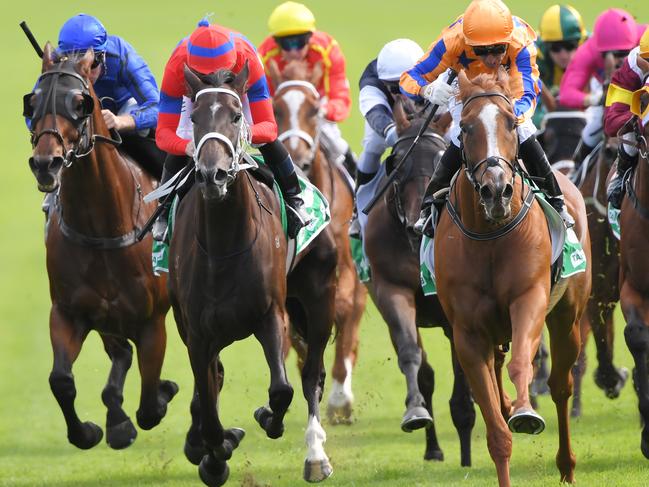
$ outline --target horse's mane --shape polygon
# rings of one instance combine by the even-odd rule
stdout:
[[[309,75],[309,69],[307,63],[303,61],[295,60],[291,60],[285,67],[282,72],[282,78],[285,80],[304,80],[308,79]]]
[[[482,93],[493,92],[501,93],[511,100],[512,96],[509,80],[509,75],[501,68],[497,74],[490,74],[484,73],[479,75],[472,79],[468,80],[468,83],[460,83],[460,88],[459,97],[463,102],[472,96]],[[513,112],[510,108],[511,115],[514,116]]]

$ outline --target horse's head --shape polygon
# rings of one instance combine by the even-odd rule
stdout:
[[[500,221],[511,216],[511,199],[514,193],[513,180],[518,148],[518,140],[516,126],[516,119],[510,99],[509,78],[502,68],[497,75],[481,75],[470,81],[464,72],[460,72],[458,78],[463,109],[460,126],[464,162],[469,180],[478,192],[487,217],[490,221]]]
[[[317,87],[323,74],[322,67],[319,63],[310,71],[305,61],[290,61],[281,74],[275,62],[271,61],[269,65],[269,73],[276,89],[273,104],[276,119],[278,126],[279,138],[285,145],[296,165],[308,176],[318,149],[319,125],[321,118],[320,106],[321,102]]]
[[[33,152],[29,160],[29,165],[37,180],[39,191],[50,192],[57,190],[60,184],[60,174],[63,166],[69,166],[75,159],[84,155],[92,143],[88,128],[88,122],[95,106],[95,99],[91,84],[88,78],[94,58],[92,49],[76,55],[61,57],[56,54],[48,42],[45,47],[42,63],[42,73],[33,92],[23,96],[24,115],[31,120],[31,125]]]
[[[414,232],[413,227],[419,216],[422,200],[436,164],[440,159],[446,146],[446,142],[442,135],[447,131],[452,119],[448,113],[434,119],[404,163],[398,168],[399,174],[393,185],[393,190],[387,197],[394,200],[397,216],[403,225],[414,249],[418,245],[419,235]],[[410,147],[425,121],[427,113],[417,112],[411,101],[399,95],[394,105],[393,113],[397,131],[399,137],[390,156],[385,161],[387,174],[391,173]]]
[[[194,103],[191,116],[196,144],[194,155],[196,170],[195,177],[205,199],[222,199],[226,197],[228,187],[235,179],[239,169],[239,162],[244,150],[244,144],[248,135],[248,131],[243,114],[242,98],[245,94],[249,71],[247,62],[243,69],[236,75],[228,70],[221,70],[208,75],[197,74],[185,65],[184,72],[188,93]]]

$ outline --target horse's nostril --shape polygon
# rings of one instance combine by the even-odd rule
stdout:
[[[227,177],[227,171],[220,169],[219,169],[215,172],[214,177],[214,183],[219,185],[224,183],[226,181]]]
[[[490,186],[488,185],[483,185],[482,187],[481,185],[479,192],[480,196],[483,201],[487,201],[493,199],[493,192]]]
[[[510,199],[512,197],[513,193],[513,186],[509,183],[507,183],[502,193],[502,197],[506,199]]]

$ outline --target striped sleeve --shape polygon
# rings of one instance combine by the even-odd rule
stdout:
[[[444,71],[453,64],[452,54],[447,47],[444,37],[443,37],[433,44],[429,50],[418,62],[414,67],[402,74],[400,81],[400,91],[410,98],[414,99],[419,98],[419,92],[420,88],[435,80]]]
[[[510,77],[510,84],[515,98],[514,105],[514,111],[519,120],[528,119],[532,117],[536,108],[537,100],[541,90],[538,68],[536,62],[536,49],[534,44],[529,44],[518,51],[511,65],[509,73]]]

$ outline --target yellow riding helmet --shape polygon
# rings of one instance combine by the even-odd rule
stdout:
[[[548,8],[542,16],[540,24],[539,35],[542,41],[547,42],[574,41],[583,42],[587,36],[587,32],[580,14],[575,8],[569,5],[560,5],[556,4]]]
[[[302,34],[315,31],[315,18],[312,12],[303,4],[290,1],[278,5],[271,14],[268,21],[268,27],[273,37],[281,37]]]
[[[512,16],[508,7],[501,0],[474,0],[469,6],[465,12],[463,18],[463,33],[467,44],[471,46],[482,46],[509,43],[511,39],[514,26]]]
[[[643,34],[640,40],[639,45],[639,55],[643,58],[649,58],[649,29],[647,29]]]

